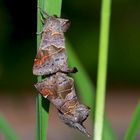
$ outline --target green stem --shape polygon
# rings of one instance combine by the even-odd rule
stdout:
[[[41,117],[42,111],[42,105],[41,107],[42,102],[42,98],[40,94],[39,93],[36,97],[36,140],[41,140],[42,136],[41,135],[41,129],[42,127],[41,128],[42,121]],[[37,32],[40,32],[42,27],[41,24],[40,17],[40,13],[38,9],[37,10]],[[40,41],[40,39],[41,39],[39,35],[37,35],[37,49],[38,49]],[[38,6],[41,6],[42,5],[42,1],[38,0]],[[38,80],[41,80],[41,77],[38,77]]]
[[[80,61],[77,56],[73,48],[70,43],[70,42],[67,41],[66,43],[66,47],[68,54],[69,57],[68,58],[69,63],[71,67],[76,66],[78,69],[80,71],[75,74],[72,74],[72,75],[74,78],[76,86],[77,91],[79,91],[80,95],[80,97],[84,103],[90,107],[91,109],[90,116],[92,121],[94,118],[94,112],[95,106],[94,108],[95,104],[94,102],[95,98],[94,99],[95,95],[95,91],[94,86],[91,81],[89,76],[88,75],[86,71],[80,62]],[[104,124],[103,140],[117,140],[116,136],[107,117],[105,117]],[[94,133],[93,134],[94,136]]]
[[[37,120],[37,125],[36,136],[36,140],[46,140],[47,138],[48,119],[49,114],[48,112],[49,108],[49,104],[48,101],[43,98],[40,94],[38,94],[36,100],[36,104]],[[40,7],[50,15],[55,15],[60,16],[61,10],[61,6],[62,0],[38,0],[38,6]],[[42,28],[41,22],[40,19],[40,12],[38,8],[37,17],[37,32],[40,32]],[[39,46],[40,40],[40,36],[37,36],[37,49]],[[38,77],[38,80],[41,80],[41,77]]]
[[[98,67],[97,84],[96,101],[95,118],[95,131],[94,140],[102,140],[103,131],[103,127],[104,111],[104,105],[106,85],[106,81],[107,65],[108,49],[109,31],[110,16],[111,0],[102,0],[102,4],[101,19],[100,39],[99,50],[99,58]]]
[[[135,140],[136,135],[138,130],[140,127],[140,102],[139,102],[133,116],[132,120],[130,124],[130,126],[129,126],[124,139],[127,140]]]

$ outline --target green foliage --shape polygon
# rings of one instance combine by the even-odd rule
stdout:
[[[130,125],[127,130],[125,136],[124,140],[135,140],[136,139],[136,135],[138,131],[139,128],[140,130],[140,102],[139,102],[133,115],[132,119],[130,123]]]
[[[5,140],[19,140],[19,139],[15,132],[14,131],[6,121],[4,117],[0,115],[0,134],[2,132],[3,133],[5,138],[7,139]]]
[[[116,134],[115,134],[110,122],[106,116],[104,118],[103,131],[103,135],[102,133],[103,140],[117,140],[117,138]]]

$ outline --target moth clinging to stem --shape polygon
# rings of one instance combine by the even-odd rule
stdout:
[[[40,8],[42,18],[41,20],[43,25],[43,29],[42,30],[39,34],[41,34],[41,40],[39,48],[37,52],[37,54],[34,60],[33,70],[33,74],[38,76],[42,76],[42,80],[35,84],[35,86],[40,93],[46,98],[57,108],[59,117],[63,122],[69,126],[74,128],[87,135],[88,136],[90,136],[85,127],[83,126],[83,122],[86,120],[89,115],[90,108],[80,103],[76,95],[73,78],[69,77],[68,74],[71,73],[76,73],[77,71],[76,67],[70,68],[68,65],[67,60],[67,56],[65,46],[65,41],[64,32],[66,32],[71,22],[67,19],[58,18],[57,16],[50,16],[44,11]]]

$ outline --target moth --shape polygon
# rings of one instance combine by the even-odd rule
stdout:
[[[79,102],[75,91],[74,82],[73,78],[69,77],[68,74],[71,73],[76,73],[78,69],[74,67],[72,68],[69,67],[67,61],[67,56],[65,46],[65,41],[64,32],[66,32],[71,22],[67,19],[58,18],[57,16],[49,16],[46,12],[41,9],[41,14],[42,18],[41,20],[43,24],[43,28],[41,32],[40,31],[41,37],[42,35],[41,40],[39,48],[37,52],[37,54],[34,60],[33,70],[33,74],[39,76],[45,77],[46,78],[42,78],[42,80],[35,84],[35,86],[40,93],[41,94],[46,98],[57,108],[59,117],[63,122],[69,126],[74,128],[87,135],[88,136],[90,136],[83,124],[83,123],[87,118],[89,115],[90,108],[88,106],[84,105]]]

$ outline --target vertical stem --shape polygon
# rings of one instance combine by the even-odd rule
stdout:
[[[49,115],[48,111],[49,109],[49,105],[48,101],[43,98],[40,94],[38,94],[36,100],[36,104],[37,120],[37,125],[36,136],[36,140],[46,140],[47,138],[48,119],[48,115]],[[61,6],[62,0],[38,0],[38,6],[42,8],[43,10],[48,11],[46,12],[50,15],[55,15],[60,16],[61,10]],[[37,32],[40,32],[42,28],[41,22],[40,19],[40,12],[38,8],[37,17]],[[39,48],[40,38],[40,36],[37,36],[37,49]],[[38,77],[38,80],[41,80],[41,77]]]
[[[99,50],[99,56],[98,67],[97,84],[96,101],[95,118],[95,131],[94,140],[102,140],[103,130],[104,108],[106,84],[107,62],[108,52],[108,48],[109,32],[110,14],[111,4],[111,0],[102,0],[101,23],[100,35]]]
[[[40,94],[39,93],[36,97],[36,140],[41,140],[41,129],[42,119],[41,121],[42,108],[41,103],[42,105],[42,98]],[[38,8],[37,10],[37,32],[40,32],[41,28],[42,28],[40,18],[40,13]],[[37,50],[39,47],[40,39],[41,39],[40,35],[37,35]],[[38,0],[38,1],[37,5],[40,6],[42,5],[42,1],[40,0]],[[41,80],[41,77],[38,77],[38,81]]]

